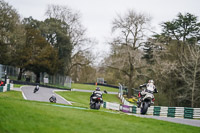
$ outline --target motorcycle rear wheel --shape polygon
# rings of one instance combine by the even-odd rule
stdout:
[[[99,110],[100,108],[100,103],[95,103],[95,109]]]

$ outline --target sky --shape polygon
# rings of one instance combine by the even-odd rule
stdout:
[[[128,10],[132,9],[140,13],[144,13],[152,17],[151,25],[156,32],[160,32],[160,23],[167,21],[170,21],[175,18],[179,12],[183,13],[183,14],[188,12],[195,15],[199,17],[200,21],[200,0],[4,0],[14,7],[18,12],[22,18],[31,16],[35,19],[40,20],[46,19],[44,14],[49,4],[65,5],[71,8],[76,11],[79,11],[81,15],[81,21],[83,25],[87,30],[87,36],[95,39],[98,43],[95,48],[97,52],[103,51],[103,53],[108,51],[109,47],[106,42],[111,38],[111,34],[112,20],[116,18],[117,14],[125,14]]]

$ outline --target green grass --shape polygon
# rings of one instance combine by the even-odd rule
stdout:
[[[94,85],[90,85],[82,84],[72,83],[71,85],[73,86],[71,88],[77,89],[88,90],[95,90],[97,86]],[[98,87],[102,88],[101,89],[101,91],[107,90],[109,92],[118,92],[118,89],[110,87],[100,86],[98,84]],[[66,89],[71,89],[69,88],[64,86],[58,85],[56,85],[46,84],[53,87],[56,87]],[[19,87],[24,86],[19,84],[14,84],[15,89],[16,88],[21,88]]]
[[[200,128],[186,125],[178,124],[162,121],[151,119],[141,118],[120,113],[120,114],[106,112],[87,109],[83,110],[80,109],[66,108],[51,106],[56,104],[45,103],[33,101],[23,100],[20,92],[11,91],[9,92],[0,93],[0,133],[61,133],[65,132],[70,133],[123,133],[161,133],[200,133]]]
[[[90,97],[92,93],[84,92],[68,91],[64,91],[66,92],[55,92],[60,95],[69,101],[75,102],[73,104],[74,106],[89,107],[89,105]],[[108,94],[103,94],[103,100],[109,102],[120,103],[120,101],[118,97],[116,96],[118,95]]]
[[[14,88],[19,88],[24,85],[18,84],[14,84]]]
[[[73,83],[71,88],[77,89],[90,90],[95,90],[97,86],[94,85],[80,84],[75,83],[74,85]],[[118,89],[110,87],[102,86],[98,85],[99,88],[100,86],[101,91],[106,90],[110,92],[118,92]]]
[[[46,84],[46,85],[51,86],[57,88],[55,87],[65,89],[69,89],[71,88],[59,85]],[[14,84],[14,88],[19,88],[24,85],[20,84]]]
[[[70,88],[65,86],[59,85],[47,84],[42,83],[40,84],[46,85],[57,88],[67,89],[71,89]]]

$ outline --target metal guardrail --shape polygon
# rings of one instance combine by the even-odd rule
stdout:
[[[4,92],[12,90],[13,86],[13,84],[5,84],[4,86],[0,86],[0,92]]]
[[[184,118],[191,119],[200,119],[200,108],[196,108],[180,107],[174,107],[156,106],[152,106],[148,108],[147,115],[159,116],[164,117]],[[103,107],[108,109],[121,111],[127,113],[140,114],[140,109],[133,105],[129,105],[125,102],[124,102],[125,100],[121,94],[119,92],[119,98],[122,99],[122,105],[120,104],[112,103],[108,102],[104,102],[104,106]]]

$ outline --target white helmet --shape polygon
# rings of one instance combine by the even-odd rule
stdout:
[[[149,80],[149,83],[154,83],[154,81],[153,80]]]
[[[100,91],[100,87],[98,87],[97,86],[96,91]]]

